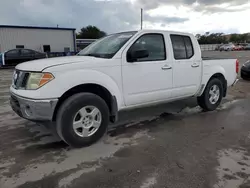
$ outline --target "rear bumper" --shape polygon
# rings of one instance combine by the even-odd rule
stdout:
[[[242,69],[241,70],[241,77],[248,78],[250,78],[250,71],[246,71]]]
[[[24,98],[11,93],[10,102],[10,104],[14,112],[15,111],[20,117],[33,121],[52,121],[53,116],[56,105],[58,101],[58,99],[48,99],[44,100],[30,99]]]

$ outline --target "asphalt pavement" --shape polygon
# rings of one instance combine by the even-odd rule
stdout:
[[[114,125],[110,125],[107,135],[99,142],[87,148],[77,149],[72,149],[62,142],[45,127],[22,119],[11,110],[8,103],[9,93],[9,86],[13,70],[8,69],[0,71],[0,188],[68,188],[148,188],[202,188],[219,187],[233,188],[238,187],[243,188],[250,187],[250,116],[250,82],[241,80],[235,87],[230,89],[227,97],[217,111],[205,113],[197,106],[195,98],[121,113],[119,122]],[[204,52],[204,56],[232,58],[238,58],[242,64],[250,58],[250,52]]]

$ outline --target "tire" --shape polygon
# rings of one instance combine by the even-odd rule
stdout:
[[[200,97],[197,97],[197,101],[199,106],[205,111],[212,111],[216,109],[220,104],[222,100],[223,96],[223,84],[221,80],[216,78],[214,78],[210,80],[205,89],[203,93]],[[216,103],[212,103],[210,100],[210,95],[209,93],[213,86],[214,86],[218,87],[219,93],[219,94],[217,102],[215,100],[214,102]]]
[[[57,132],[60,137],[64,141],[69,145],[77,148],[89,146],[99,140],[106,132],[109,122],[109,109],[105,101],[100,97],[94,94],[90,93],[80,93],[72,96],[65,101],[60,107],[57,115],[56,122],[56,126]],[[90,127],[92,128],[86,128],[88,134],[90,129],[94,130],[92,134],[88,136],[84,134],[80,136],[80,132],[86,130],[82,128],[74,129],[73,127],[73,123],[79,123],[85,126],[84,122],[84,118],[79,111],[83,109],[87,112],[88,109],[84,108],[91,108],[99,110],[98,112],[98,116],[100,120],[98,120],[99,124],[99,128]],[[91,121],[89,117],[88,118],[87,125],[91,125]],[[95,120],[96,116],[92,118],[92,122]],[[86,113],[84,113],[87,116],[90,116]],[[77,118],[80,120],[76,121],[76,119]],[[92,113],[91,111],[87,113]]]
[[[242,76],[241,74],[241,78],[244,80],[249,81],[250,79],[250,77]]]

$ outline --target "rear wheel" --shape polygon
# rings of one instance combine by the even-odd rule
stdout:
[[[88,146],[92,144],[98,140],[105,134],[109,121],[109,109],[105,101],[100,97],[94,94],[90,93],[80,93],[72,96],[65,101],[60,108],[58,112],[57,119],[57,132],[60,137],[68,144],[74,147],[83,147]]]
[[[212,111],[216,109],[220,104],[222,100],[223,94],[223,84],[221,80],[216,78],[212,78],[214,79],[210,80],[202,95],[203,96],[198,97],[197,100],[198,103],[200,107],[204,109],[206,111]]]

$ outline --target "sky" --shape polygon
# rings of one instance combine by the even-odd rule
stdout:
[[[107,33],[113,33],[123,31],[140,30],[140,10],[142,7],[144,11],[143,18],[143,28],[148,29],[154,29],[173,30],[186,32],[203,34],[206,32],[241,33],[250,32],[250,23],[247,21],[250,17],[250,0],[0,0],[0,25],[16,25],[57,27],[55,26],[75,28],[79,31],[83,27],[90,25],[95,25]]]

